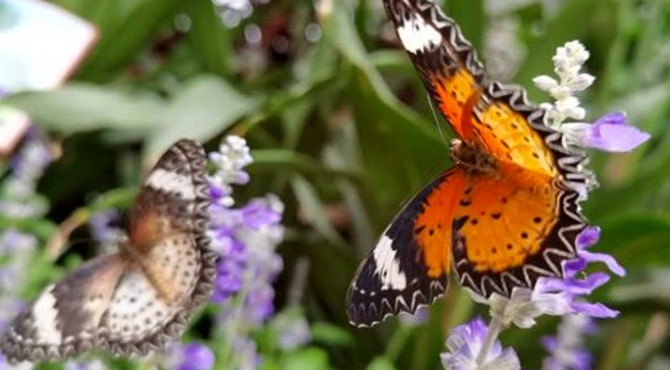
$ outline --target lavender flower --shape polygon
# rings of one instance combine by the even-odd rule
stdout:
[[[454,328],[446,341],[447,351],[441,354],[441,360],[445,369],[450,370],[491,370],[495,369],[504,370],[515,370],[520,369],[520,364],[515,351],[512,348],[504,349],[498,340],[491,343],[486,343],[491,337],[485,322],[480,318],[476,318],[468,323],[460,325]],[[479,354],[483,350],[487,350],[486,354]]]
[[[104,248],[115,246],[119,239],[123,235],[123,231],[117,227],[120,219],[120,215],[118,211],[114,209],[108,209],[92,214],[89,219],[88,222],[89,229],[94,240]]]
[[[97,359],[92,359],[94,360],[86,361],[79,360],[77,361],[72,360],[67,362],[63,365],[64,370],[106,370],[108,367],[101,360]]]
[[[595,325],[589,316],[582,314],[575,315],[566,315],[559,326],[557,335],[554,337],[547,336],[542,338],[541,342],[543,346],[550,354],[543,362],[542,370],[587,370],[591,368],[592,358],[591,354],[583,348],[583,343],[585,335],[594,333],[596,329]]]
[[[249,175],[242,169],[252,162],[246,142],[238,137],[230,136],[223,141],[218,152],[210,154],[210,160],[217,169],[210,177],[212,204],[210,209],[211,219],[209,233],[212,239],[212,247],[221,254],[221,260],[217,268],[217,277],[212,301],[220,305],[219,324],[226,342],[221,361],[236,369],[254,369],[260,362],[255,343],[248,337],[249,333],[257,328],[274,313],[274,291],[272,283],[282,268],[282,259],[274,250],[283,237],[283,228],[280,223],[283,205],[276,196],[270,195],[252,200],[242,207],[233,208],[232,185],[248,183]]]
[[[35,368],[35,367],[32,363],[28,362],[25,361],[18,364],[11,364],[6,361],[6,359],[2,353],[0,353],[0,370],[31,370]]]
[[[180,347],[179,350],[179,357],[180,359],[178,363],[174,368],[176,370],[208,370],[213,368],[215,364],[215,356],[212,350],[204,344],[197,342],[192,342]]]
[[[10,217],[23,219],[44,214],[47,207],[45,203],[34,196],[37,182],[52,159],[47,142],[34,127],[26,136],[24,143],[18,153],[11,161],[11,174],[0,189],[0,213]]]
[[[8,261],[0,267],[0,332],[3,332],[11,319],[20,311],[23,306],[23,302],[17,299],[20,294],[27,277],[28,268],[36,251],[38,241],[33,235],[25,234],[13,229],[8,229],[0,233],[0,259]]]
[[[565,145],[571,145],[592,148],[610,152],[627,152],[634,149],[649,139],[650,135],[632,126],[627,125],[625,113],[621,112],[609,113],[598,119],[593,124],[581,122],[564,122],[569,119],[581,121],[586,117],[586,110],[580,106],[580,100],[573,95],[584,90],[594,83],[595,77],[585,73],[579,73],[584,63],[589,59],[590,54],[579,41],[572,41],[559,48],[553,59],[558,80],[546,75],[540,76],[534,79],[535,84],[542,90],[547,92],[555,99],[555,103],[545,103],[540,106],[547,111],[548,124],[565,134]]]
[[[299,311],[288,310],[281,313],[274,318],[271,324],[278,336],[277,340],[279,348],[285,351],[291,351],[295,350],[309,342],[311,339],[311,334],[309,324]]]
[[[50,151],[44,138],[34,129],[28,133],[26,142],[23,145],[18,155],[14,157],[11,163],[12,169],[12,175],[7,186],[10,193],[19,198],[25,198],[35,193],[37,182],[52,159]]]
[[[612,256],[600,253],[594,253],[587,250],[599,240],[600,228],[592,227],[583,231],[577,238],[577,250],[578,258],[564,263],[564,275],[563,279],[555,278],[540,278],[533,290],[522,288],[514,288],[510,299],[494,293],[489,299],[484,299],[468,290],[476,301],[490,305],[491,315],[501,321],[504,326],[513,323],[522,328],[527,328],[535,325],[535,318],[543,314],[560,316],[558,315],[581,313],[591,317],[608,318],[617,316],[618,312],[609,308],[601,303],[587,303],[584,298],[609,280],[609,274],[598,271],[587,276],[584,272],[588,265],[595,262],[603,262],[611,272],[619,276],[625,275],[625,271]]]
[[[562,130],[567,134],[567,138],[572,144],[587,147],[598,149],[610,152],[629,152],[649,140],[651,136],[635,127],[626,124],[626,116],[624,112],[613,112],[605,115],[598,119],[594,124],[578,123],[566,123],[562,125]]]

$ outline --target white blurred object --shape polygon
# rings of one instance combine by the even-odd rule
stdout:
[[[92,24],[52,4],[38,0],[0,0],[0,89],[6,92],[15,92],[25,90],[38,90],[55,88],[65,80],[78,64],[97,38],[97,30]]]
[[[23,111],[4,105],[0,105],[0,158],[9,155],[12,150],[27,130],[30,124],[29,118]]]

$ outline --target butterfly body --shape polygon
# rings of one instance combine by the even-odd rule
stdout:
[[[100,348],[118,356],[139,355],[164,348],[168,341],[181,335],[192,313],[209,298],[215,276],[216,254],[209,249],[209,240],[206,234],[209,200],[205,170],[206,156],[199,143],[189,140],[181,140],[172,146],[161,158],[148,176],[129,214],[129,233],[119,241],[119,252],[94,258],[43,291],[36,300],[15,319],[2,341],[2,351],[10,362],[52,360],[78,354],[93,348]]]
[[[399,40],[415,66],[429,94],[457,136],[450,144],[450,155],[455,165],[433,181],[404,206],[385,231],[370,255],[361,264],[347,294],[347,312],[351,323],[357,326],[369,326],[400,312],[415,312],[419,306],[429,304],[445,293],[450,272],[454,272],[459,283],[480,296],[489,297],[495,293],[509,297],[515,287],[532,288],[539,277],[562,277],[562,262],[576,256],[575,241],[578,234],[587,226],[578,204],[583,193],[595,184],[590,173],[584,169],[585,156],[565,146],[561,133],[546,125],[544,111],[528,103],[524,89],[486,80],[484,70],[473,49],[454,21],[448,18],[432,0],[384,0],[387,13],[395,26]]]

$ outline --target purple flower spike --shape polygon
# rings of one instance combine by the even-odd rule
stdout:
[[[233,185],[241,185],[247,183],[250,179],[244,168],[252,162],[250,151],[243,138],[229,136],[224,139],[218,152],[209,153],[210,164],[215,170],[209,175],[211,204],[209,209],[210,219],[208,234],[211,239],[211,246],[220,256],[214,290],[211,300],[219,305],[218,326],[220,331],[226,333],[226,356],[218,360],[228,368],[235,369],[248,369],[257,368],[260,360],[254,341],[249,334],[262,326],[275,312],[273,283],[283,266],[281,257],[275,249],[283,237],[283,228],[281,224],[283,205],[277,197],[271,195],[261,198],[253,199],[243,206],[238,206],[233,196]]]
[[[587,228],[580,233],[577,238],[577,245],[583,248],[587,248],[597,244],[600,238],[601,233],[601,229],[596,226],[592,226]]]
[[[610,152],[627,152],[631,151],[650,139],[650,135],[633,126],[627,125],[626,115],[622,112],[615,112],[604,115],[591,125],[580,123],[568,123],[563,125],[563,128],[571,139],[578,145],[602,150]]]
[[[489,305],[492,316],[497,317],[505,326],[514,323],[517,327],[526,328],[535,325],[535,318],[543,314],[557,316],[582,313],[590,317],[607,318],[616,317],[620,312],[611,309],[600,303],[592,303],[586,302],[585,298],[598,288],[602,286],[610,280],[610,276],[607,272],[584,273],[588,266],[594,262],[604,262],[612,273],[623,277],[625,271],[612,256],[601,253],[593,253],[586,250],[597,242],[600,236],[600,229],[596,227],[588,227],[577,238],[577,258],[564,262],[563,266],[564,274],[563,278],[539,278],[533,289],[521,288],[514,288],[510,298],[495,294],[486,299],[469,290],[475,301]]]
[[[564,263],[565,278],[561,279],[549,278],[551,279],[541,278],[538,282],[534,294],[537,298],[541,297],[546,300],[548,296],[550,302],[562,301],[560,306],[567,308],[566,313],[582,313],[591,317],[606,318],[616,317],[620,312],[611,309],[600,303],[593,304],[582,301],[582,297],[589,294],[609,281],[610,277],[607,273],[599,272],[584,276],[583,271],[593,262],[604,262],[610,271],[619,276],[625,276],[625,270],[612,256],[602,253],[593,253],[585,250],[597,243],[600,237],[600,227],[589,227],[577,236],[577,250],[578,258]]]
[[[596,244],[600,238],[600,227],[589,227],[577,236],[578,260],[575,261],[582,261],[582,263],[588,264],[594,262],[600,262],[605,263],[610,271],[618,276],[625,276],[625,269],[611,256],[606,254],[589,252],[586,249]],[[566,270],[568,269],[568,265],[566,263]],[[583,267],[579,270],[582,270],[586,267]]]
[[[542,338],[541,343],[550,355],[543,362],[542,370],[586,370],[591,369],[592,361],[592,356],[588,351],[583,348],[584,340],[584,336],[595,333],[595,326],[592,320],[588,316],[582,315],[567,315],[563,319],[560,325],[556,336]]]
[[[468,323],[457,326],[453,329],[446,342],[447,351],[440,355],[442,363],[445,369],[450,370],[467,370],[488,369],[517,370],[521,368],[519,360],[515,351],[510,348],[504,350],[499,341],[495,341],[486,355],[482,364],[477,364],[477,359],[488,334],[488,329],[485,322],[479,317]]]
[[[212,350],[202,343],[194,342],[187,344],[181,348],[181,361],[176,367],[177,370],[209,370],[213,368],[215,363],[215,356]]]

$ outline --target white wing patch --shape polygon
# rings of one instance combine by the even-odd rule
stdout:
[[[57,317],[58,313],[55,307],[56,299],[52,293],[55,286],[53,283],[40,296],[35,302],[31,313],[34,323],[36,342],[42,344],[57,345],[62,343],[62,333],[57,327]]]
[[[376,266],[376,273],[379,275],[383,290],[391,289],[398,290],[404,290],[407,284],[407,280],[405,274],[400,269],[396,256],[396,252],[392,247],[393,240],[385,235],[383,235],[374,249],[373,254]]]
[[[442,36],[440,32],[431,25],[427,23],[417,14],[412,14],[410,19],[401,25],[397,30],[398,35],[405,49],[410,53],[414,54],[420,51],[428,51],[433,50],[441,44],[442,40]]]
[[[122,278],[113,297],[108,310],[105,325],[109,334],[110,339],[125,342],[140,340],[144,337],[162,328],[174,315],[178,311],[178,307],[169,305],[158,297],[158,293],[140,270],[131,268]]]
[[[195,199],[195,190],[192,184],[192,180],[190,176],[180,174],[176,172],[159,168],[155,168],[145,182],[147,185],[155,189],[170,193],[175,193],[180,195],[184,200],[191,200]]]

